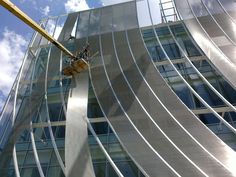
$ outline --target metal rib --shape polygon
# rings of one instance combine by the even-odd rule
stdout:
[[[231,0],[223,1],[225,0],[221,1],[223,0],[217,0],[218,2],[230,18],[236,23],[235,19],[236,17],[236,16],[235,12],[234,12],[236,7],[236,2],[235,0]],[[231,10],[228,8],[230,5]],[[227,7],[224,5],[227,4]],[[232,14],[232,10],[233,10],[234,14],[233,12]]]
[[[234,36],[232,36],[232,33],[231,28],[225,28],[223,29],[224,26],[222,25],[228,25],[228,27],[233,24],[230,23],[232,23],[230,19],[226,17],[224,13],[220,12],[212,12],[207,6],[204,2],[204,0],[200,0],[201,3],[199,4],[203,4],[203,5],[207,12],[218,27],[226,37],[234,46],[236,45]],[[218,14],[219,13],[221,14]],[[223,19],[220,19],[221,18]]]
[[[20,175],[18,163],[16,151],[16,148],[14,144],[13,151],[13,161],[15,173],[16,177],[20,177]]]
[[[44,177],[45,176],[42,169],[39,158],[37,151],[36,145],[35,142],[33,130],[32,125],[32,120],[30,123],[30,134],[32,147],[34,155],[36,165],[39,172],[40,177]]]

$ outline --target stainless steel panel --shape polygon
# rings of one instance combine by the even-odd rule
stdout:
[[[66,176],[71,177],[77,177],[78,175],[82,177],[95,177],[90,153],[88,143],[88,139],[87,124],[86,120],[87,116],[88,89],[88,72],[84,70],[84,72],[74,75],[73,79],[75,83],[75,88],[70,89],[70,95],[68,100],[67,113],[66,127],[65,144],[65,156]]]
[[[227,56],[229,60],[235,64],[236,63],[236,59],[235,55],[236,51],[236,45],[235,41],[236,38],[234,30],[236,26],[226,14],[218,11],[220,11],[220,9],[211,10],[207,11],[208,10],[207,6],[203,5],[201,0],[188,0],[193,12],[197,17],[200,23],[200,24],[209,36],[222,52]],[[229,52],[227,52],[224,47],[225,45],[226,49],[230,47],[229,51],[233,51],[235,53]]]
[[[231,18],[235,20],[236,18],[236,1],[234,0],[217,0],[224,9],[228,14]]]
[[[113,31],[121,31],[127,29],[131,29],[139,26],[138,25],[136,21],[137,21],[137,17],[135,13],[134,12],[136,11],[135,2],[128,2],[130,3],[120,4],[116,5],[112,7],[113,15]]]
[[[236,77],[233,76],[236,74],[236,65],[235,48],[226,37],[219,34],[219,28],[210,28],[215,26],[210,16],[203,16],[198,18],[194,12],[198,13],[199,16],[201,12],[203,13],[201,9],[199,10],[195,4],[195,12],[192,6],[194,5],[194,1],[190,1],[191,3],[187,0],[175,0],[177,10],[191,34],[193,38],[197,43],[209,59],[223,75],[235,89],[236,87]],[[217,39],[218,36],[221,39]]]
[[[128,116],[118,101],[115,94],[106,77],[107,77],[103,65],[97,65],[97,63],[103,63],[102,61],[96,62],[95,60],[91,62],[91,80],[93,84],[95,92],[102,110],[104,114],[107,118],[110,124],[124,148],[128,153],[133,160],[144,173],[150,176],[177,176],[167,165],[163,163],[162,159],[158,155],[147,143],[142,135],[138,132],[136,127],[130,121]],[[94,37],[90,37],[89,40],[91,47],[92,52],[99,50],[99,42],[98,35]],[[102,54],[104,59],[110,61],[111,55]],[[119,82],[119,77],[121,77],[121,73],[115,81]],[[96,60],[102,60],[100,55]]]
[[[167,162],[172,167],[181,175],[189,176],[190,174],[193,176],[199,176],[204,175],[200,171],[189,162],[173,144],[158,126],[152,119],[154,119],[154,115],[158,120],[158,115],[163,117],[166,115],[160,113],[161,111],[155,101],[155,99],[151,99],[153,96],[149,90],[146,86],[133,61],[125,38],[125,32],[115,33],[117,46],[118,50],[117,53],[120,57],[118,58],[123,65],[125,74],[132,83],[131,84],[133,88],[135,93],[132,93],[126,82],[117,62],[116,56],[113,49],[112,38],[111,34],[103,35],[102,40],[103,56],[111,56],[111,61],[106,67],[109,79],[114,90],[120,103],[123,107],[129,117],[141,133],[151,145]],[[143,43],[137,43],[137,40],[135,40],[137,49]],[[150,61],[146,60],[150,67],[154,67]],[[145,54],[147,50],[143,50],[143,54]],[[141,61],[143,66],[145,65],[144,61]],[[140,38],[142,36],[136,36]],[[155,104],[155,107],[151,106]]]
[[[203,0],[201,1],[204,7],[205,7],[215,20],[223,31],[232,39],[235,44],[236,38],[235,32],[236,24],[234,22],[225,12],[223,8],[217,0]]]
[[[141,96],[143,105],[155,105],[155,107],[150,108],[149,114],[154,116],[153,117],[155,121],[172,140],[183,152],[205,172],[209,175],[225,175],[231,175],[221,164],[212,156],[216,156],[220,161],[223,160],[223,164],[227,163],[229,154],[235,157],[235,152],[224,144],[222,145],[223,142],[207,129],[205,125],[201,123],[195,115],[191,113],[178,98],[170,89],[166,84],[154,67],[150,65],[149,56],[143,51],[147,50],[141,45],[142,41],[140,37],[140,32],[137,30],[132,30],[128,32],[130,41],[130,44],[137,63],[148,84],[155,94],[166,107],[174,117],[173,119],[160,105],[154,98],[155,97],[152,93],[151,96]],[[130,74],[134,72],[130,72],[126,75],[130,77],[129,81],[135,90],[137,88],[136,83],[131,79],[135,77]],[[197,144],[187,133],[187,131],[201,144],[206,148],[204,149]],[[235,171],[232,168],[232,164],[228,163],[228,167],[231,171]],[[142,91],[138,90],[136,95],[138,96]],[[145,93],[148,94],[149,91],[146,89]],[[207,143],[205,137],[207,137],[208,141]],[[180,123],[183,127],[183,128],[178,124]],[[204,136],[201,136],[203,132],[204,132]],[[176,121],[173,121],[175,117]],[[208,154],[212,152],[212,155]],[[177,121],[179,122],[177,125]],[[180,161],[177,163],[181,163]]]
[[[89,32],[88,34],[89,36],[99,34],[99,26],[101,13],[101,9],[95,9],[90,12],[89,28],[88,30]]]
[[[77,24],[76,35],[76,39],[84,37],[87,37],[88,33],[89,20],[90,12],[91,11],[87,11],[83,12],[80,12],[79,15]]]
[[[58,40],[59,42],[64,41],[65,41],[69,40],[71,33],[77,19],[78,13],[79,12],[77,12],[69,14],[65,22],[62,30],[58,38]]]
[[[100,33],[104,33],[111,32],[112,30],[112,17],[113,11],[112,13],[112,8],[108,7],[106,7],[104,8],[101,9],[101,14],[100,29]]]

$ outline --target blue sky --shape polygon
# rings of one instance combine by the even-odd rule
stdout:
[[[17,18],[1,6],[0,7],[0,21],[1,19],[0,28],[0,61],[1,65],[0,74],[0,113],[3,106],[4,106],[5,100],[12,86],[14,80],[21,64],[23,57],[33,33],[33,30],[22,22]],[[76,11],[87,10],[87,9],[99,7],[113,4],[127,1],[131,0],[10,0],[18,7],[34,20],[38,22],[43,18],[50,16],[58,16],[58,15]],[[149,0],[155,2],[156,6],[158,6],[157,0]],[[144,5],[141,4],[141,10]],[[142,18],[146,15],[141,15]]]

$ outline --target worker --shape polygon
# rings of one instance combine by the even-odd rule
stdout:
[[[82,51],[83,55],[83,59],[88,60],[89,54],[90,54],[89,50],[90,46],[88,42],[84,48],[83,49],[83,53]]]
[[[68,41],[76,38],[70,34],[69,39],[68,37]]]
[[[89,43],[87,43],[85,47],[84,45],[82,52],[81,50],[78,55],[76,54],[78,57],[78,59],[83,59],[87,61],[89,57],[90,53],[89,49],[90,47]]]

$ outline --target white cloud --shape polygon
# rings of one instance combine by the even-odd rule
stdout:
[[[45,6],[45,8],[40,8],[41,13],[46,16],[48,16],[48,15],[50,11],[50,7],[48,6],[49,5]]]
[[[5,28],[3,33],[3,37],[0,41],[0,61],[2,68],[1,66],[0,75],[1,73],[0,80],[0,109],[1,111],[1,106],[4,104],[5,100],[4,100],[7,96],[10,90],[20,67],[22,59],[24,55],[27,44],[27,43],[26,39],[22,36],[16,33]]]
[[[26,0],[28,1],[24,0],[19,0],[20,3],[23,4],[27,2],[27,4],[31,3],[30,6],[37,10],[38,8],[36,0]]]
[[[90,9],[86,1],[87,0],[67,0],[67,1],[64,5],[65,9],[67,13],[72,12],[80,11]]]

